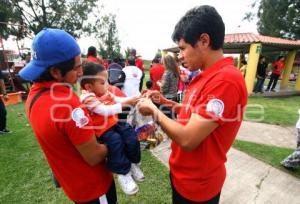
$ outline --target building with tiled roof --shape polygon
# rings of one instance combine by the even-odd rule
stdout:
[[[232,34],[226,34],[224,40],[223,52],[226,54],[247,54],[249,55],[248,59],[247,70],[245,78],[247,89],[249,94],[252,93],[253,88],[256,76],[256,71],[259,57],[261,53],[277,52],[286,51],[287,53],[284,70],[282,75],[282,79],[280,85],[280,89],[284,89],[288,87],[288,83],[292,68],[295,58],[297,51],[300,50],[300,40],[292,40],[250,33],[236,33]],[[300,91],[300,73],[298,75],[294,89],[296,91]],[[173,48],[164,49],[163,52],[179,52],[179,47],[171,47]],[[241,56],[239,60],[241,62]]]
[[[262,45],[263,52],[283,51],[296,50],[300,49],[300,40],[292,40],[280,38],[261,35],[257,34],[249,33],[235,33],[233,34],[227,34],[225,35],[224,44],[224,53],[247,53],[249,50],[251,44],[256,43],[261,43]]]

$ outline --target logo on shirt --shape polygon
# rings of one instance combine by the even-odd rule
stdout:
[[[77,127],[81,128],[85,126],[87,123],[88,125],[89,120],[85,115],[83,110],[80,108],[76,108],[72,111],[71,116],[73,121],[75,121]]]
[[[207,103],[206,110],[208,112],[214,113],[217,116],[222,117],[222,115],[224,111],[224,104],[222,100],[218,99],[212,99]]]

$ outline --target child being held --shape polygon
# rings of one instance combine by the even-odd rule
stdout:
[[[144,181],[144,175],[138,164],[141,158],[140,145],[135,130],[127,123],[118,121],[117,114],[122,112],[122,108],[135,105],[139,98],[140,97],[134,97],[130,98],[124,97],[118,97],[108,91],[108,74],[102,65],[91,63],[86,63],[83,68],[83,76],[80,83],[83,90],[80,99],[90,112],[93,122],[96,135],[98,141],[107,145],[109,152],[108,154],[107,165],[112,172],[117,174],[118,181],[123,191],[128,195],[132,195],[138,192],[138,187],[134,180],[139,181]]]

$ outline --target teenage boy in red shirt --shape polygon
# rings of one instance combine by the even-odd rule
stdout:
[[[200,6],[192,9],[183,16],[177,24],[172,36],[173,40],[178,44],[180,51],[180,58],[186,67],[191,71],[201,68],[201,73],[192,79],[186,90],[182,105],[162,97],[157,91],[146,94],[157,102],[170,105],[178,114],[177,122],[165,116],[148,98],[141,99],[138,105],[140,112],[145,115],[152,115],[157,121],[166,133],[172,140],[171,148],[172,150],[169,161],[170,167],[170,175],[172,190],[172,199],[174,204],[206,203],[213,204],[219,203],[220,193],[225,180],[226,174],[225,165],[226,159],[226,155],[234,140],[242,121],[243,114],[247,99],[247,93],[244,80],[240,72],[233,66],[234,62],[233,58],[224,58],[222,48],[224,40],[225,28],[222,18],[212,6]]]
[[[105,166],[105,161],[108,149],[105,145],[97,143],[91,120],[76,94],[72,91],[71,86],[77,82],[78,77],[82,76],[82,66],[80,56],[80,49],[77,43],[73,37],[63,30],[55,29],[45,28],[36,35],[32,43],[33,55],[33,59],[19,73],[22,78],[29,81],[33,81],[26,103],[26,113],[31,124],[34,133],[56,178],[67,196],[75,203],[95,204],[106,203],[113,204],[117,203],[117,199],[115,186],[112,175]]]

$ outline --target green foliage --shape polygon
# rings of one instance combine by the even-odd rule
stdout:
[[[13,1],[3,0],[4,3],[1,2],[0,10],[3,17],[4,22],[11,24],[1,27],[0,33],[3,34],[17,36],[19,39],[30,36],[37,33],[45,27],[58,28],[63,29],[72,34],[73,36],[78,37],[83,33],[89,34],[93,28],[93,24],[86,21],[95,13],[99,13],[96,8],[97,0],[79,0],[75,1],[57,0],[43,0],[39,1],[31,0],[11,0]]]
[[[277,37],[289,38],[294,39],[300,39],[300,18],[299,14],[300,10],[300,1],[296,0],[255,0],[251,7],[256,7],[254,6],[258,5],[258,9],[257,14],[258,20],[257,24],[258,26],[258,30],[260,34],[272,36]],[[246,13],[244,19],[253,20],[254,13],[251,11]]]
[[[110,14],[104,16],[96,22],[98,26],[93,30],[93,33],[95,33],[95,37],[99,40],[99,45],[100,49],[99,54],[104,57],[111,59],[118,58],[122,58],[122,55],[120,51],[121,47],[120,46],[120,42],[118,38],[118,32],[116,24],[116,15]],[[101,29],[98,28],[100,27]]]
[[[293,175],[299,178],[300,178],[300,168],[293,172],[292,171],[288,171],[284,168],[281,166],[280,162],[284,159],[294,151],[293,149],[278,147],[273,146],[269,145],[259,144],[251,142],[246,141],[236,140],[234,143],[233,147],[248,154],[253,157],[265,162],[270,165]]]
[[[259,122],[279,125],[284,126],[294,126],[298,118],[298,109],[300,109],[300,96],[291,96],[293,97],[279,98],[254,97],[249,97],[245,117],[246,120]]]
[[[8,107],[8,128],[14,132],[12,134],[0,135],[0,204],[14,204],[18,203],[27,204],[41,203],[54,204],[67,204],[71,203],[61,189],[56,189],[53,184],[51,177],[51,172],[38,143],[35,138],[24,114],[24,104],[19,104]],[[138,184],[140,189],[139,193],[134,196],[125,196],[121,190],[117,184],[118,201],[123,204],[128,203],[138,204],[143,203],[171,203],[171,191],[169,181],[169,176],[167,168],[153,157],[149,151],[142,151],[142,168],[145,174],[146,178],[144,182]]]

